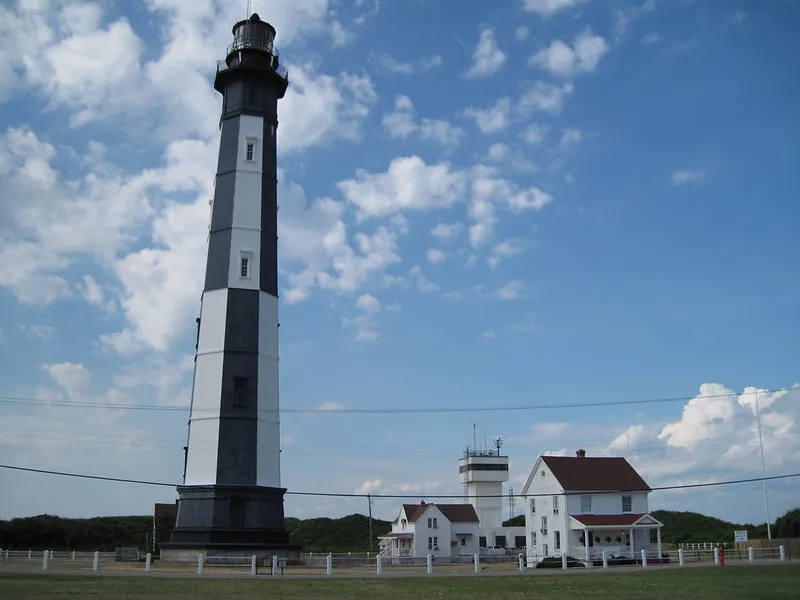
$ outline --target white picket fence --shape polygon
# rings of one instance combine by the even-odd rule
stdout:
[[[293,565],[285,558],[275,556],[263,562],[271,576],[282,575],[292,568],[297,574],[308,573],[308,569],[323,568],[326,575],[331,577],[336,571],[357,568],[367,568],[380,577],[385,568],[401,567],[415,569],[425,568],[428,574],[432,574],[435,568],[471,564],[475,572],[481,572],[484,563],[503,563],[520,570],[536,566],[540,558],[527,555],[487,557],[479,555],[448,558],[434,557],[431,553],[424,557],[404,558],[331,553],[326,555],[305,555]],[[58,551],[13,551],[0,549],[0,568],[7,567],[40,568],[44,570],[90,569],[96,573],[105,569],[111,570],[109,564],[132,561],[119,560],[117,553]],[[644,569],[655,564],[676,564],[681,567],[696,561],[712,562],[717,565],[746,561],[750,563],[766,560],[787,561],[785,548],[782,544],[779,548],[750,548],[746,550],[726,550],[719,548],[708,550],[686,550],[682,548],[676,551],[662,552],[661,557],[644,549],[636,559],[636,564]],[[246,568],[251,576],[259,575],[259,564],[256,556],[228,557],[218,557],[199,554],[196,559],[187,562],[195,568],[197,575],[203,575],[207,568],[221,566]],[[566,553],[558,557],[547,557],[551,560],[561,558],[561,569],[567,570],[570,563],[578,562],[588,567],[594,565],[576,557],[569,560]],[[143,573],[152,573],[152,555],[148,553],[144,558]],[[600,559],[603,568],[609,568],[612,557],[602,552]]]

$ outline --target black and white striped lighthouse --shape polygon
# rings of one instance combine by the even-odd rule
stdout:
[[[292,554],[285,523],[280,472],[280,444],[278,338],[277,189],[277,156],[276,152],[277,104],[287,91],[288,77],[274,45],[275,29],[255,15],[235,24],[226,59],[218,63],[214,87],[222,95],[221,138],[211,219],[205,279],[198,329],[184,483],[180,488],[177,520],[170,542],[163,545],[162,556],[168,559],[195,558],[200,552],[210,555],[265,556]]]

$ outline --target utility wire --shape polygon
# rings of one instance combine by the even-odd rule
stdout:
[[[0,468],[19,471],[62,476],[76,478],[166,487],[178,487],[180,484],[82,474],[0,464]],[[326,497],[359,498],[408,499],[417,499],[421,497],[439,499],[463,499],[463,494],[453,495],[419,494],[412,495],[392,494],[371,494],[320,492],[286,491],[286,495]],[[800,472],[782,475],[712,482],[666,486],[651,487],[649,491],[663,491],[712,487],[777,480],[781,480],[800,477]],[[584,491],[573,493],[568,492],[562,495],[605,494],[613,494],[629,492],[644,491],[640,489],[621,489],[615,490]],[[543,497],[552,496],[552,493],[516,494],[519,498]],[[488,498],[508,498],[508,493],[498,495],[478,495],[473,497]]]
[[[689,396],[617,401],[589,402],[562,404],[557,403],[509,406],[392,408],[371,408],[335,409],[307,408],[274,410],[270,409],[259,409],[258,414],[346,414],[350,415],[358,414],[368,415],[455,413],[526,411],[554,409],[564,409],[642,405],[712,399],[743,395],[732,393],[700,396]],[[98,408],[122,410],[187,411],[189,406],[176,406],[145,404],[124,404],[93,402],[74,400],[51,400],[36,398],[9,396],[0,396],[0,406],[28,405],[33,406],[38,405],[60,407],[83,408]],[[758,390],[762,393],[769,394],[799,390],[798,386],[768,390]],[[218,408],[202,409],[195,407],[192,412],[217,412]]]

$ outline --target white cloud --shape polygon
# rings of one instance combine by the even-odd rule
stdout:
[[[454,223],[448,224],[440,223],[430,230],[430,234],[441,239],[451,239],[457,237],[463,229],[463,225],[460,223]]]
[[[736,10],[733,14],[731,18],[735,23],[740,24],[746,20],[748,16],[745,12],[740,10]]]
[[[338,186],[349,201],[357,207],[361,217],[384,217],[403,210],[430,210],[434,208],[446,208],[459,201],[464,192],[466,183],[463,172],[455,171],[446,162],[428,166],[418,155],[393,159],[385,173],[374,174],[361,170],[357,171],[355,179],[339,182]]]
[[[24,325],[20,327],[21,331],[26,335],[36,338],[44,342],[48,342],[52,340],[53,335],[55,331],[55,327],[50,325],[38,324],[37,325],[27,326]]]
[[[490,269],[495,270],[503,259],[519,255],[523,252],[524,247],[519,240],[509,239],[497,244],[493,246],[490,255],[487,260]]]
[[[446,253],[440,249],[436,248],[430,248],[426,253],[426,257],[428,261],[432,264],[439,264],[445,261],[447,257]]]
[[[408,75],[412,75],[426,72],[443,65],[443,61],[439,55],[428,56],[412,62],[401,62],[387,54],[381,54],[379,55],[370,55],[369,60],[379,69],[385,72],[396,74]]]
[[[522,0],[523,10],[537,13],[543,17],[549,17],[560,11],[567,9],[572,8],[589,1],[590,0]]]
[[[518,41],[525,41],[529,36],[529,29],[524,26],[519,26],[515,31],[515,36]]]
[[[583,134],[581,130],[573,128],[566,128],[563,132],[558,146],[558,150],[564,152],[579,144],[583,139]]]
[[[653,32],[646,35],[643,40],[646,45],[656,44],[661,38],[660,34],[656,32]]]
[[[87,368],[83,364],[65,363],[59,363],[57,364],[44,364],[40,365],[39,369],[47,374],[62,388],[67,392],[69,398],[78,398],[87,388],[90,381],[90,374]]]
[[[445,145],[453,146],[458,144],[465,134],[461,128],[443,120],[434,120],[425,118],[418,122],[414,119],[413,103],[409,97],[402,95],[396,97],[394,111],[383,116],[382,125],[389,135],[394,138],[405,138],[414,133],[418,134],[420,138],[433,140]]]
[[[561,86],[553,84],[549,84],[542,82],[535,82],[534,84],[526,88],[517,102],[516,111],[525,117],[529,116],[536,112],[544,112],[556,116],[562,111],[566,99],[571,95],[574,90],[574,86],[568,82]]]
[[[654,11],[656,7],[656,0],[644,0],[643,4],[636,6],[632,6],[622,9],[615,10],[614,15],[614,29],[615,37],[618,42],[626,32],[630,24],[644,16],[646,13]]]
[[[500,98],[488,109],[467,108],[463,111],[464,116],[473,119],[480,130],[485,134],[494,133],[504,130],[510,123],[509,118],[511,110],[511,100],[508,98]]]
[[[488,28],[483,28],[477,45],[472,58],[472,63],[470,69],[466,72],[466,77],[473,78],[487,77],[495,73],[502,67],[506,60],[506,55],[497,45],[493,31]]]
[[[483,331],[482,336],[484,338],[488,339],[492,339],[496,338],[496,334],[494,330],[490,329],[488,330]]]
[[[521,139],[530,144],[534,145],[540,143],[544,137],[544,131],[538,124],[530,124],[521,131],[519,135]]]
[[[678,170],[671,173],[670,180],[673,185],[680,185],[700,181],[705,178],[705,172],[701,170]]]
[[[332,40],[332,44],[334,48],[347,45],[355,39],[353,32],[346,30],[344,26],[338,21],[333,21],[330,26],[330,33]]]
[[[409,278],[419,292],[426,293],[431,293],[439,290],[439,286],[431,282],[424,274],[420,266],[415,264],[409,271]]]
[[[555,40],[547,47],[534,54],[529,60],[529,64],[543,69],[555,75],[563,77],[569,77],[576,74],[593,71],[608,48],[606,41],[600,36],[594,35],[590,28],[586,28],[576,35],[571,46],[560,40]]]
[[[355,305],[357,310],[360,311],[356,316],[343,318],[343,325],[355,328],[356,330],[355,340],[360,342],[373,341],[378,338],[378,333],[376,327],[376,317],[383,309],[379,300],[371,294],[362,294],[357,299]]]
[[[513,280],[496,290],[497,297],[504,300],[513,300],[522,298],[525,287],[524,281],[519,280]]]

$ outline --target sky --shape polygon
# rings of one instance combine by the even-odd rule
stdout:
[[[475,428],[482,444],[501,434],[511,463],[509,487],[520,492],[538,454],[625,455],[653,487],[761,477],[756,405],[760,415],[765,474],[796,474],[800,465],[800,269],[799,206],[800,88],[791,57],[800,55],[800,3],[787,0],[501,0],[260,0],[256,10],[274,26],[291,85],[278,110],[282,483],[289,491],[408,495],[418,500],[461,494],[457,463]],[[177,484],[182,476],[194,351],[219,138],[220,97],[211,83],[236,21],[246,16],[245,0],[3,0],[0,14],[0,464]],[[153,503],[175,501],[175,488],[84,480],[0,468],[0,519],[46,513],[68,516],[152,514]],[[764,488],[759,483],[652,494],[649,507],[696,511],[740,522],[765,522]],[[286,516],[309,517],[367,513],[367,499],[286,495]],[[770,520],[798,505],[800,478],[768,483]],[[373,515],[393,519],[402,499],[378,499]]]

